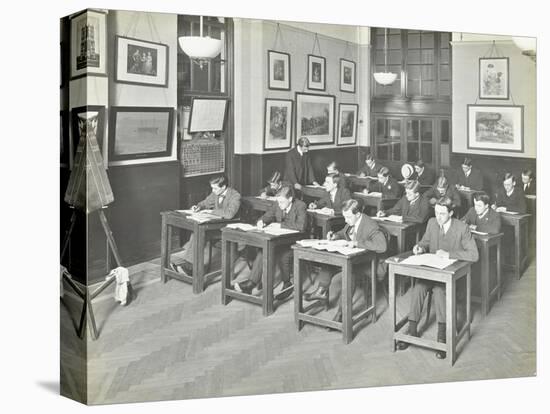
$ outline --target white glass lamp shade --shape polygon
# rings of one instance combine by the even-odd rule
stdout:
[[[387,72],[378,72],[373,74],[376,82],[382,85],[389,85],[393,83],[396,79],[397,77],[397,73]]]
[[[183,36],[178,38],[178,41],[181,48],[191,59],[211,59],[220,54],[222,47],[222,40],[208,37],[190,36]]]

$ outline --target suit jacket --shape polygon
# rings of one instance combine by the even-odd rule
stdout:
[[[375,164],[371,169],[365,162],[356,175],[360,175],[362,173],[368,176],[372,177],[376,177],[379,171],[382,167],[383,166],[376,163]]]
[[[221,204],[219,202],[219,197],[213,193],[211,193],[202,201],[197,204],[201,209],[213,209],[212,213],[226,219],[231,219],[236,216],[240,208],[241,196],[236,190],[228,187],[226,190],[225,195]]]
[[[448,186],[444,196],[450,198],[453,202],[456,207],[460,208],[461,204],[461,199],[460,195],[456,189],[452,186]],[[426,191],[423,195],[429,202],[434,197],[437,201],[441,196],[437,188],[437,182],[432,188]]]
[[[449,258],[474,262],[478,260],[479,256],[477,246],[475,241],[471,234],[467,224],[455,218],[451,218],[451,224],[447,232],[444,236],[440,236],[440,228],[436,218],[431,218],[428,222],[426,230],[418,245],[424,249],[431,253],[436,253],[437,250],[441,249],[449,252]]]
[[[516,186],[510,196],[507,195],[503,187],[498,190],[497,193],[495,203],[497,207],[505,206],[508,211],[512,211],[520,213],[526,213],[527,209],[525,198],[523,191],[521,187]]]
[[[468,187],[472,190],[476,190],[480,191],[483,190],[483,178],[481,172],[477,168],[472,168],[468,177],[465,176],[464,171],[460,168],[457,174],[457,184],[463,186]]]
[[[383,186],[379,181],[372,185],[372,189],[369,191],[381,192],[383,198],[400,198],[403,194],[403,187],[398,183],[396,179],[390,176]]]
[[[349,188],[339,187],[336,192],[334,202],[332,202],[329,191],[325,193],[322,198],[321,198],[315,202],[317,208],[321,208],[325,207],[333,209],[336,214],[341,214],[343,205],[347,200],[351,199],[351,194]]]
[[[308,223],[307,218],[307,209],[306,204],[302,201],[297,199],[293,199],[289,212],[285,215],[277,203],[273,203],[271,207],[260,219],[267,225],[274,222],[281,223],[282,228],[297,230],[301,232],[306,232]]]
[[[259,192],[259,194],[266,193],[266,196],[271,197],[275,196],[277,192],[278,191],[273,191],[270,186],[270,185],[265,186],[267,187],[262,188]],[[282,181],[282,186],[286,185],[290,185],[293,186],[291,184],[285,181]]]
[[[536,183],[534,179],[527,185],[527,186],[525,189],[523,183],[521,183],[521,188],[524,190],[524,194],[527,195],[536,195]]]
[[[420,185],[434,185],[434,184],[436,180],[436,176],[434,171],[425,167],[423,172],[420,176],[415,172],[411,178],[411,179],[415,179],[418,180]]]
[[[358,229],[355,229],[356,233],[356,239],[358,247],[373,251],[377,253],[384,253],[387,248],[387,240],[385,235],[378,225],[378,223],[363,213],[361,219]],[[336,239],[343,239],[351,241],[350,232],[351,228],[347,223],[346,226],[334,235]]]
[[[499,213],[490,208],[488,210],[484,217],[480,219],[475,210],[472,206],[462,219],[467,225],[475,225],[477,231],[493,234],[499,233],[501,230],[501,217]]]
[[[428,200],[420,195],[419,196],[412,205],[406,197],[407,196],[403,196],[393,207],[386,211],[386,214],[391,215],[397,215],[402,216],[404,222],[408,222],[423,223],[427,221],[430,211]]]
[[[287,152],[285,159],[285,163],[283,179],[293,185],[297,183],[303,185],[312,184],[315,180],[314,172],[311,163],[309,153],[305,153],[302,157],[296,148],[294,148]]]

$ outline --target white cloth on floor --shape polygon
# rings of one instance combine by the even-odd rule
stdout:
[[[116,278],[116,282],[115,291],[114,295],[115,301],[120,302],[122,306],[125,306],[127,302],[128,294],[129,273],[127,268],[121,267],[117,267],[111,271],[107,278],[108,279],[113,276]]]

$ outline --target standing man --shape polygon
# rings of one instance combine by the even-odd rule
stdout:
[[[298,142],[295,148],[287,152],[285,159],[285,166],[283,180],[291,183],[296,190],[301,190],[302,186],[310,184],[319,185],[315,180],[314,173],[308,152],[309,152],[310,142],[306,137],[301,137]]]
[[[435,204],[435,218],[431,218],[428,222],[426,231],[420,242],[413,247],[413,254],[432,253],[444,258],[476,262],[479,257],[476,243],[466,223],[452,217],[454,210],[454,206],[449,198],[443,197]],[[438,322],[437,342],[446,343],[446,299],[445,286],[440,283],[418,279],[411,293],[410,311],[408,317],[408,334],[412,336],[418,336],[417,326],[421,316],[421,311],[428,291],[432,288],[437,324]],[[397,350],[406,350],[410,343],[398,341]],[[437,350],[435,355],[439,359],[446,359],[446,352]]]

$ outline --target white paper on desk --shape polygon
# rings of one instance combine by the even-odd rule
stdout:
[[[481,232],[476,230],[471,230],[470,229],[471,233],[481,235],[487,235],[489,234],[485,232]]]
[[[311,184],[310,185],[306,185],[305,187],[312,188],[320,188],[324,189],[325,188],[321,185],[317,185]]]
[[[426,253],[424,254],[416,255],[412,255],[405,259],[401,262],[402,264],[417,265],[421,265],[435,268],[439,269],[443,269],[456,262],[456,259],[450,259],[442,258],[434,254],[430,253]]]
[[[220,217],[209,213],[204,211],[200,211],[200,212],[193,214],[191,214],[188,218],[197,222],[202,223],[207,222],[213,220],[220,219]]]
[[[525,195],[526,198],[531,199],[536,199],[536,195]]]
[[[403,221],[403,217],[401,216],[395,215],[391,215],[389,216],[385,216],[381,217],[375,216],[371,218],[384,221],[389,221],[398,223],[402,223]]]
[[[230,225],[229,223],[226,227],[234,229],[238,229],[243,231],[247,231],[258,230],[257,226],[245,223],[231,223]]]
[[[505,210],[507,211],[503,211],[503,213],[516,215],[520,213],[519,212],[511,211]]]
[[[305,239],[301,240],[298,240],[296,243],[301,246],[304,247],[312,247],[320,241],[319,239]]]
[[[329,252],[337,252],[344,255],[348,255],[360,252],[365,250],[365,249],[353,247],[348,246],[349,242],[345,240],[316,240],[312,243],[305,243],[308,245],[303,247],[311,247],[317,250],[325,250]]]
[[[195,214],[195,212],[193,210],[189,209],[186,209],[182,210],[176,210],[176,212],[184,214]]]
[[[288,234],[299,233],[299,231],[297,230],[289,229],[278,227],[271,227],[271,224],[263,229],[264,232],[268,234],[275,235],[284,235]]]
[[[326,207],[324,207],[320,209],[307,209],[308,212],[324,215],[331,216],[335,215],[334,214],[334,210]]]
[[[277,199],[276,197],[272,196],[260,197],[262,196],[258,196],[254,197],[262,200],[272,201],[276,201]]]
[[[380,192],[371,192],[367,193],[361,192],[354,192],[354,194],[362,195],[366,195],[376,197],[382,197],[382,193]]]

